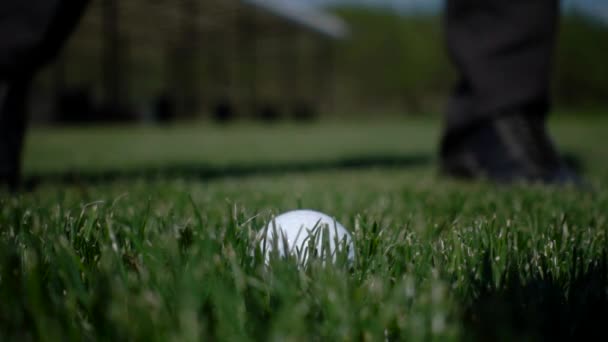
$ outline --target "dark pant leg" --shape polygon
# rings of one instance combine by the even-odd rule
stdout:
[[[0,5],[0,79],[4,80],[17,78],[26,75],[32,75],[43,66],[54,59],[78,24],[90,0],[1,0]]]
[[[22,146],[26,126],[28,94],[32,78],[41,68],[55,57],[77,25],[90,0],[1,0],[0,6],[0,184],[5,183],[13,188],[17,186],[20,172]]]
[[[457,132],[500,113],[523,106],[534,104],[538,114],[544,114],[548,110],[550,81],[559,10],[559,0],[447,0],[445,24],[447,42],[449,53],[459,73],[459,80],[449,101],[446,119],[446,134]]]
[[[21,157],[27,118],[27,99],[30,83],[29,77],[11,82],[0,82],[0,185],[4,183],[14,190],[19,181],[21,161]]]

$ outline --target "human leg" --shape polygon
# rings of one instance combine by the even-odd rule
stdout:
[[[560,2],[556,0],[448,0],[445,21],[446,36],[449,53],[459,73],[459,79],[448,104],[443,137],[441,142],[440,153],[442,171],[448,175],[469,178],[487,177],[492,180],[507,182],[518,180],[538,180],[548,182],[559,182],[570,181],[573,175],[564,168],[545,128],[545,120],[550,107],[550,82]]]

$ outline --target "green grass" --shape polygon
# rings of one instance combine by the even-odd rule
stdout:
[[[244,124],[224,128],[204,125],[149,128],[34,129],[29,137],[25,159],[26,175],[44,181],[33,191],[15,196],[0,196],[0,340],[287,340],[409,340],[487,338],[550,338],[603,330],[607,316],[608,170],[604,140],[606,120],[558,117],[551,125],[563,150],[577,159],[596,188],[595,192],[537,186],[500,187],[483,183],[467,184],[440,179],[435,173],[434,154],[439,125],[431,119],[350,123],[327,122],[306,126],[285,125],[266,127]],[[316,260],[302,270],[290,262],[275,259],[266,267],[253,239],[272,214],[296,208],[313,208],[333,215],[353,232],[357,256],[353,267],[343,264],[325,266]],[[72,183],[59,183],[51,176],[70,171]],[[118,170],[106,179],[91,177],[109,170]],[[423,156],[406,163],[408,156]]]
[[[172,165],[208,165],[212,167],[240,166],[247,165],[252,166],[301,162],[331,162],[339,159],[375,157],[379,155],[397,157],[426,154],[432,157],[439,134],[439,127],[435,121],[430,119],[357,122],[327,122],[300,126],[287,124],[264,126],[247,123],[240,123],[233,126],[217,126],[206,123],[183,124],[172,127],[151,127],[145,126],[94,128],[68,128],[35,130],[28,140],[25,162],[26,173],[35,174],[69,170],[92,171],[103,169],[128,169]]]

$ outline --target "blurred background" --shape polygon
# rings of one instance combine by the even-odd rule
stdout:
[[[208,119],[225,122],[237,119],[251,119],[264,121],[289,120],[307,121],[322,117],[341,117],[392,115],[424,115],[440,113],[455,76],[445,53],[441,20],[442,1],[352,0],[93,0],[82,22],[58,60],[41,74],[36,84],[33,100],[32,120],[36,123],[159,122],[199,119]],[[573,108],[587,112],[600,111],[608,105],[608,4],[601,0],[572,0],[564,2],[554,82],[554,97],[557,108]]]

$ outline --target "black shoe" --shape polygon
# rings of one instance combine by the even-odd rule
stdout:
[[[534,182],[563,185],[571,183],[577,185],[582,183],[581,179],[563,163],[546,131],[544,117],[527,115],[522,112],[514,112],[494,117],[466,130],[458,132],[449,132],[443,137],[440,148],[440,154],[441,172],[445,175],[457,178],[472,179],[485,179],[499,183]]]
[[[15,193],[18,189],[19,183],[18,179],[13,176],[12,174],[10,175],[6,175],[0,174],[0,193],[7,191],[11,193]]]

